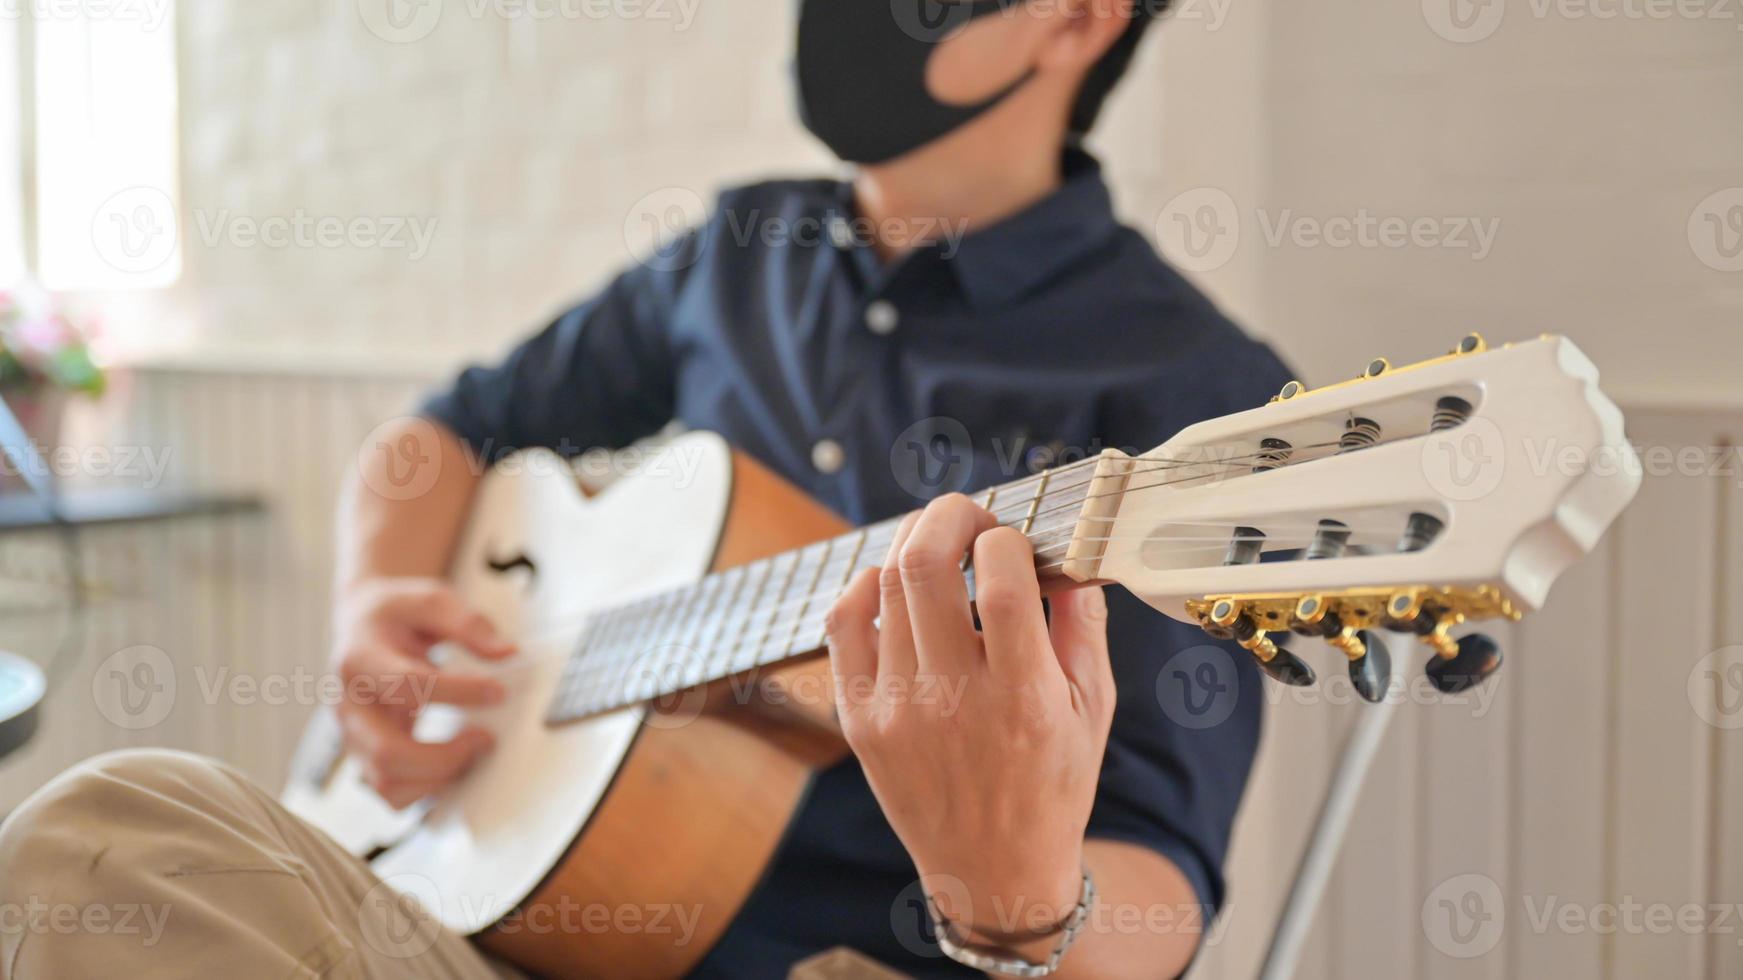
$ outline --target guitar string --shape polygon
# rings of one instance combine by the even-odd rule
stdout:
[[[765,649],[775,635],[805,621],[809,605],[820,602],[824,594],[813,584],[799,595],[768,605],[747,607],[738,620],[728,616],[720,628],[753,629],[756,622],[763,623],[761,637],[745,638],[723,651],[710,647],[710,655],[722,660],[742,649]],[[1228,544],[1231,535],[1186,535],[1157,539],[1154,534],[1085,536],[1048,542],[1038,539],[1076,529],[1077,522],[1068,522],[1029,533],[1028,537],[1035,544],[1038,572],[1062,566],[1064,562],[1047,563],[1049,549],[1068,548],[1073,541],[1102,542],[1135,539],[1152,539],[1158,546],[1181,550],[1205,550],[1201,542]],[[1318,524],[1268,524],[1269,533],[1258,539],[1271,544],[1309,542],[1321,529]],[[606,644],[599,653],[612,648],[628,651],[617,657],[595,655],[586,659],[596,670],[635,660],[635,648],[666,645],[643,637]],[[709,623],[681,613],[672,634],[688,637],[690,632],[706,632]],[[1397,527],[1377,525],[1344,526],[1345,531],[1364,536],[1391,536],[1397,533]],[[786,572],[788,581],[780,594],[784,596],[799,577],[800,559],[795,556]],[[1220,522],[1170,522],[1180,526],[1227,527]],[[837,563],[829,559],[815,570],[816,581]],[[877,561],[867,564],[860,560],[851,571],[856,574],[862,568],[876,567]],[[787,614],[797,608],[799,617]],[[655,634],[658,639],[665,641],[665,635]],[[1131,490],[1147,489],[1148,484]],[[1104,521],[1112,518],[1089,518]]]
[[[1138,539],[1151,540],[1162,547],[1191,543],[1197,551],[1199,542],[1226,544],[1232,540],[1231,534],[1156,536],[1154,531],[1141,534],[1081,536],[1049,542],[1035,540],[1047,536],[1076,530],[1077,522],[1069,522],[1031,532],[1028,537],[1035,545],[1036,558],[1045,558],[1047,550],[1070,546],[1073,541],[1090,542],[1107,542]],[[1268,530],[1262,535],[1245,539],[1272,544],[1283,542],[1310,542],[1322,528],[1317,524],[1267,524]],[[746,618],[768,618],[777,625],[792,622],[791,617],[782,619],[779,615],[814,600],[815,590],[774,604],[747,608]],[[1344,524],[1340,529],[1360,536],[1392,536],[1398,533],[1398,527],[1378,524],[1356,525]],[[1167,521],[1163,526],[1225,528],[1228,524],[1220,522]],[[856,565],[855,570],[877,566],[882,561]],[[835,563],[831,560],[817,570],[819,574]],[[1115,518],[1092,518],[1096,521],[1111,521]]]
[[[995,517],[1001,518],[1000,525],[1012,527],[1077,505],[1082,498],[1057,507],[1040,510],[1031,518],[1027,512],[1035,503],[1064,496],[1074,489],[1092,484],[1094,478],[1058,487],[1050,487],[1040,495],[1027,495],[1007,503],[1000,502],[997,492],[1003,490],[1007,496],[1014,490],[1035,482],[1046,476],[1099,460],[1088,460],[993,488],[995,506],[990,508]],[[644,607],[652,607],[673,594],[694,590],[702,583],[697,583],[644,596],[593,614],[597,616],[639,611]],[[868,525],[860,530],[871,536],[887,531],[893,537],[895,527],[908,515],[904,514]],[[1223,467],[1238,466],[1264,454],[1250,454],[1214,464]],[[1153,467],[1134,467],[1134,472],[1148,472],[1178,468],[1174,465]],[[796,555],[808,548],[819,547],[826,542],[819,542],[786,554]],[[850,532],[831,541],[840,541],[859,532]],[[783,554],[758,561],[772,561],[782,559]],[[547,624],[544,628],[557,629],[564,624]],[[725,570],[706,577],[729,574],[732,570]],[[1192,478],[1209,478],[1210,474]],[[1189,465],[1214,465],[1201,463]],[[1006,515],[1000,511],[1010,511]]]
[[[1087,495],[1054,507],[1038,510],[1032,515],[1027,511],[1041,501],[1066,495],[1076,488],[1090,486],[1098,477],[1056,487],[1050,486],[1041,494],[1018,498],[1009,503],[998,503],[1000,490],[1009,496],[1012,491],[1051,476],[1099,462],[1101,457],[1094,457],[990,489],[995,506],[990,509],[996,517],[1001,517],[1000,510],[1011,510],[1010,520],[1000,520],[1000,526],[1016,527],[1019,520],[1031,526],[1034,520],[1075,507],[1095,497],[1140,490],[1166,484],[1147,484],[1096,495]],[[1129,477],[1134,474],[1169,470],[1192,466],[1219,467],[1225,469],[1236,467],[1273,454],[1271,449],[1215,461],[1187,461],[1163,457],[1137,456],[1121,458],[1119,462],[1159,459],[1171,460],[1163,465],[1144,467],[1134,465],[1118,476]],[[641,604],[654,605],[670,594],[693,590],[698,583],[672,590],[667,590],[637,599],[605,611],[606,616],[616,612],[627,612]],[[907,514],[865,526],[864,532],[880,532],[887,527],[894,528]],[[1293,447],[1297,452],[1338,445],[1335,441]],[[1208,473],[1167,482],[1173,484],[1213,478],[1217,474]],[[772,556],[761,561],[777,560],[785,556]],[[805,548],[788,553],[796,556]]]
[[[798,616],[769,615],[762,638],[742,640],[725,649],[709,648],[708,659],[736,661],[740,652],[768,650],[774,635],[792,630],[797,632],[807,622],[819,619],[824,613],[806,609],[801,603],[786,603],[786,608],[801,608]],[[657,643],[645,638],[638,642],[612,644],[607,646],[632,652],[621,658],[595,658],[589,664],[595,673],[612,666],[631,662],[643,656],[649,647],[684,646],[673,641]],[[1204,544],[1225,545],[1229,539],[1227,535],[1170,538],[1158,543],[1168,545],[1179,551],[1189,550],[1200,551],[1208,550]],[[1051,560],[1046,551],[1068,546],[1070,542],[1060,542],[1037,549],[1037,574],[1066,565],[1067,560]],[[1265,539],[1274,543],[1308,544],[1316,534],[1305,530],[1298,534],[1272,534]],[[1093,536],[1075,539],[1079,541],[1102,542],[1129,540],[1155,540],[1150,534]],[[825,598],[831,603],[845,591],[844,587],[833,586],[823,592],[813,592],[806,597],[806,604]],[[676,632],[685,633],[693,626],[700,626],[706,632],[706,624],[686,622],[680,624]],[[1394,533],[1395,528],[1374,528],[1365,533],[1377,535]],[[748,620],[730,625],[741,627],[750,624]],[[862,569],[857,567],[853,570],[857,575]],[[1301,550],[1293,547],[1278,550]]]
[[[1010,503],[1000,503],[996,491],[1008,491],[1039,480],[1043,477],[1079,467],[1100,460],[1092,459],[1072,464],[1014,482],[993,488],[995,506],[990,508],[995,517],[1002,517],[1000,510],[1012,509],[1010,520],[1001,520],[999,526],[1014,527],[1074,507],[1079,507],[1087,500],[1162,486],[1213,478],[1213,474],[1203,474],[1160,483],[1147,484],[1077,498],[1057,506],[1039,510],[1031,517],[1027,512],[1036,502],[1058,497],[1078,488],[1092,484],[1096,478],[1058,487],[1050,487],[1042,494],[1014,500]],[[1154,467],[1135,467],[1120,476],[1194,466],[1218,466],[1226,468],[1239,466],[1270,454],[1266,451],[1234,457],[1215,463],[1198,462],[1180,463]],[[695,589],[700,583],[690,585],[645,596],[601,612],[606,616],[618,611],[627,612],[640,604],[656,604],[670,593],[678,593]],[[893,528],[908,515],[904,514],[868,525],[860,530],[867,532],[880,532],[888,527],[893,537]],[[1295,447],[1300,451],[1337,445],[1336,441]],[[808,548],[819,547],[824,541],[786,553],[796,555]],[[778,555],[758,561],[774,561],[786,556]],[[854,532],[831,540],[851,537]],[[725,575],[731,569],[710,575]],[[1130,461],[1146,457],[1129,457]],[[1092,521],[1104,519],[1091,517]],[[1062,527],[1075,525],[1057,525]]]
[[[724,649],[703,648],[701,657],[690,659],[689,666],[701,666],[704,677],[718,660],[720,667],[731,667],[730,673],[771,661],[765,659],[770,652],[777,654],[775,661],[792,655],[793,639],[771,650],[772,639],[779,633],[795,638],[802,635],[808,636],[821,622],[827,611],[820,598],[832,603],[846,587],[832,587],[833,595],[820,595],[814,587],[806,596],[781,604],[773,609],[753,610],[747,613],[743,622],[726,621],[733,627],[749,629],[751,623],[766,616],[767,620],[760,637],[753,640],[748,637]],[[605,673],[645,659],[634,655],[635,642],[631,642],[628,656],[601,658],[587,658],[590,675]],[[1204,477],[1185,477],[1178,479],[1123,488],[1118,493],[1133,493]],[[1370,528],[1350,528],[1353,533],[1393,534],[1397,528]],[[1204,540],[1222,543],[1228,540],[1227,534],[1211,538],[1195,539],[1177,538],[1168,540],[1179,542]],[[1037,573],[1063,567],[1067,560],[1037,565]],[[1069,545],[1069,540],[1038,547],[1037,558],[1044,558],[1046,549]],[[682,620],[673,635],[688,636],[693,624]],[[796,605],[802,610],[798,617],[783,617],[780,613]],[[1274,533],[1270,536],[1273,541],[1295,541],[1295,537]],[[742,652],[751,652],[756,655],[746,664],[739,664]],[[1091,494],[1082,501],[1075,501],[1071,506],[1080,506],[1089,499],[1110,494]],[[809,608],[814,601],[819,605],[819,612],[812,613]],[[1073,522],[1051,530],[1059,530],[1076,526]],[[706,631],[708,625],[704,622],[699,624],[699,632]],[[1097,540],[1114,540],[1122,536],[1107,536]],[[1206,526],[1218,526],[1210,522],[1198,522]],[[1317,524],[1312,527],[1316,533],[1319,528]]]
[[[827,614],[825,610],[818,614],[813,614],[808,611],[811,604],[816,601],[821,606],[820,598],[831,598],[826,596],[820,597],[817,591],[814,587],[808,594],[790,601],[784,602],[773,608],[748,609],[741,622],[728,618],[725,624],[733,628],[749,630],[752,624],[758,620],[765,620],[761,636],[754,639],[746,638],[725,649],[711,648],[702,648],[702,658],[691,662],[705,665],[717,661],[735,665],[739,659],[738,654],[743,651],[755,651],[758,655],[757,661],[760,662],[763,652],[769,649],[772,639],[778,631],[787,631],[787,636],[795,636],[804,624],[817,615]],[[636,642],[632,640],[628,645],[621,645],[627,650],[626,654],[615,657],[585,657],[586,662],[591,669],[588,673],[602,673],[618,667],[638,662],[642,658],[635,655]],[[1101,494],[1089,494],[1081,500],[1076,500],[1064,506],[1081,507],[1089,499],[1116,494],[1135,493],[1149,489],[1207,478],[1208,474],[1125,487],[1115,491],[1108,491]],[[672,636],[689,636],[692,624],[684,618],[672,632]],[[1038,572],[1061,567],[1067,562],[1062,561],[1038,566]],[[802,610],[798,617],[785,617],[780,614],[795,606]],[[864,529],[869,540],[871,531],[882,531],[884,526],[893,522],[885,522]],[[1057,547],[1070,542],[1060,542],[1038,548],[1038,557],[1045,557],[1042,553],[1049,547]],[[794,552],[794,566],[790,573],[797,570],[799,559]],[[708,623],[695,624],[700,627],[697,632],[706,631]],[[1074,522],[1068,525],[1061,525],[1052,530],[1060,530],[1070,526],[1076,526]],[[1054,494],[1044,493],[1033,499],[1043,499]],[[758,593],[766,586],[767,578],[758,587]],[[845,587],[834,590],[837,598]],[[579,651],[574,655],[578,658],[583,657],[584,651]],[[785,649],[792,646],[790,641],[778,650]],[[655,634],[658,638],[664,641],[665,634]],[[1090,480],[1072,486],[1078,486],[1094,482]],[[649,597],[654,600],[656,605],[661,596]],[[1391,533],[1392,529],[1372,533]],[[666,641],[658,645],[671,645],[671,641]],[[1236,465],[1232,461],[1220,465]],[[1018,500],[1016,504],[1025,505],[1024,501]],[[1221,536],[1217,540],[1227,540],[1226,536]],[[819,573],[828,567],[827,561]],[[652,643],[648,640],[642,640],[643,644]],[[771,565],[769,578],[774,571]],[[1033,520],[1026,516],[1025,521]],[[1237,457],[1241,459],[1254,457]],[[1294,465],[1292,462],[1283,465]],[[1208,465],[1200,463],[1192,465]]]
[[[1076,535],[1077,522],[1063,524],[1031,533],[1031,539],[1071,532],[1072,538],[1037,543],[1037,553],[1047,548],[1057,547],[1073,540],[1086,542],[1124,540],[1135,538],[1152,539],[1159,545],[1183,541],[1213,541],[1227,544],[1235,541],[1235,536],[1226,530],[1220,534],[1184,535],[1159,535],[1159,529],[1171,527],[1218,527],[1227,529],[1228,525],[1205,522],[1180,522],[1164,521],[1150,532],[1117,536],[1104,536]],[[1280,539],[1298,537],[1310,538],[1323,529],[1318,525],[1287,525],[1266,523],[1266,529],[1256,536],[1243,536],[1240,540],[1268,544]],[[1353,536],[1398,536],[1400,527],[1389,525],[1342,523],[1338,530],[1347,531]]]
[[[1237,468],[1272,455],[1272,451],[1261,451],[1219,462],[1178,463],[1156,467],[1135,467],[1124,473],[1112,474],[1113,477],[1129,477],[1137,473],[1184,468],[1197,465],[1208,466],[1220,466],[1224,468]],[[1081,487],[1092,485],[1098,477],[1091,478],[1056,488],[1049,487],[1048,491],[1035,499],[1040,500]],[[1303,452],[1340,445],[1337,440],[1294,447],[1291,452]],[[1037,512],[1035,517],[1044,516],[1075,505],[1077,500],[1058,506]],[[1198,479],[1212,479],[1216,475],[1207,473],[1197,476],[1183,478],[1177,482],[1188,482]],[[1307,460],[1293,460],[1280,465],[1294,465]],[[1041,474],[1018,482],[1024,483],[1039,479]],[[1082,499],[1086,501],[1100,495],[1093,495]],[[1117,492],[1123,493],[1124,489]]]
[[[1199,480],[1199,476],[1187,476],[1187,478],[1178,478],[1178,480],[1166,480],[1155,483],[1144,483],[1135,487],[1126,487],[1101,493],[1090,493],[1081,500],[1075,500],[1066,507],[1080,507],[1088,501],[1097,497],[1109,497],[1109,495],[1124,495],[1124,493],[1136,493],[1161,487],[1169,487],[1178,483],[1188,483],[1193,480]],[[759,610],[749,610],[746,619],[759,619],[763,616],[769,617],[769,624],[781,624],[781,612],[796,605],[805,605],[816,598],[813,592],[809,595],[801,596],[780,603],[774,607],[765,607]],[[1397,528],[1364,527],[1366,528],[1349,528],[1353,534],[1394,534]],[[1028,532],[1027,536],[1033,541],[1036,534],[1055,534],[1069,528],[1074,528],[1078,521],[1069,521],[1048,529],[1043,532]],[[878,525],[866,528],[866,532],[873,530],[880,532],[891,525],[891,521],[883,521]],[[1055,548],[1062,542],[1054,542],[1036,550],[1037,554],[1047,548]],[[1218,527],[1209,521],[1201,521],[1205,527]],[[789,553],[795,556],[794,560],[796,568],[798,559],[797,553]],[[1311,525],[1311,530],[1318,530],[1319,525]],[[1000,525],[1000,527],[1014,527],[1014,522],[1009,525]],[[1272,530],[1278,530],[1279,525],[1271,525]],[[1222,535],[1222,541],[1229,539],[1229,535]],[[662,595],[653,598],[667,598]],[[1281,525],[1281,527],[1290,527],[1290,525]],[[1305,529],[1308,525],[1299,525]],[[823,567],[828,569],[828,563]],[[1091,520],[1098,520],[1098,518],[1091,518]],[[870,537],[865,540],[870,542]],[[1031,519],[1025,517],[1025,521]],[[628,607],[621,607],[622,610]],[[887,549],[887,544],[883,547]],[[610,617],[610,612],[606,615]]]
[[[650,650],[676,648],[690,655],[689,663],[706,671],[709,665],[742,669],[765,662],[767,653],[790,655],[799,636],[809,636],[847,586],[843,585],[820,590],[813,587],[806,595],[769,609],[747,611],[742,617],[722,623],[720,629],[742,630],[747,634],[724,648],[706,638],[710,622],[683,616],[668,633],[608,643],[578,665],[578,672],[588,676],[608,675],[645,661]],[[1110,542],[1120,540],[1148,540],[1174,551],[1206,551],[1208,545],[1227,545],[1228,534],[1185,536],[1156,540],[1152,534],[1091,536],[1044,544],[1036,549],[1038,576],[1069,564],[1063,554],[1056,559],[1047,552],[1069,547],[1072,541]],[[1265,540],[1291,547],[1276,550],[1301,550],[1293,546],[1310,544],[1321,528],[1302,524],[1299,531],[1287,534],[1275,526]],[[1347,528],[1354,534],[1389,537],[1397,533],[1397,527],[1373,525]],[[857,563],[851,574],[871,566]],[[796,608],[797,615],[786,614]]]

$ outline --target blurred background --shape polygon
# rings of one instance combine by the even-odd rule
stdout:
[[[487,357],[705,211],[720,186],[833,166],[795,121],[787,76],[794,11],[780,0],[2,0],[0,11],[0,387],[40,444],[77,517],[87,606],[68,613],[60,541],[27,507],[0,511],[0,647],[52,662],[55,688],[32,746],[0,762],[0,813],[75,759],[122,745],[172,745],[217,755],[278,786],[326,656],[333,501],[368,432],[468,358]],[[1743,976],[1743,879],[1743,727],[1743,393],[1743,4],[1733,0],[1428,0],[1383,5],[1177,0],[1096,130],[1122,214],[1251,331],[1269,340],[1314,385],[1354,376],[1371,356],[1420,361],[1475,329],[1495,341],[1566,332],[1598,362],[1648,465],[1641,498],[1541,615],[1500,633],[1510,659],[1493,684],[1465,702],[1406,704],[1392,729],[1311,938],[1304,977]],[[1265,744],[1236,837],[1230,903],[1193,975],[1253,975],[1354,706],[1332,695],[1273,693]],[[0,485],[20,487],[15,456]]]

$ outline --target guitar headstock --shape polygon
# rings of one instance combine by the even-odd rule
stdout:
[[[1389,671],[1377,628],[1415,633],[1436,651],[1428,672],[1442,690],[1463,690],[1499,665],[1499,650],[1484,636],[1453,637],[1449,631],[1468,621],[1519,617],[1540,607],[1557,577],[1593,546],[1638,489],[1641,472],[1618,409],[1597,387],[1598,369],[1568,338],[1552,336],[1493,349],[1473,334],[1444,356],[1398,368],[1377,358],[1356,379],[1313,390],[1292,381],[1266,406],[1192,426],[1155,450],[1135,457],[1112,451],[1101,456],[1063,571],[1075,579],[1115,581],[1163,612],[1248,647],[1272,677],[1294,685],[1312,682],[1312,670],[1277,642],[1287,632],[1323,638],[1346,655],[1357,688],[1374,700]]]

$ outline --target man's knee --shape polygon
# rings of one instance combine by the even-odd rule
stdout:
[[[100,861],[116,829],[147,818],[164,809],[197,806],[234,777],[229,770],[206,758],[158,748],[108,752],[75,765],[30,796],[0,825],[0,888],[9,890],[42,873],[52,874],[67,862],[82,860]]]

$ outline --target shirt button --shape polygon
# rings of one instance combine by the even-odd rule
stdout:
[[[813,446],[811,457],[814,467],[823,474],[836,474],[845,464],[845,453],[841,445],[835,440],[826,438],[819,441]]]
[[[888,301],[879,299],[869,304],[865,312],[866,325],[871,332],[880,336],[888,336],[896,330],[899,322],[899,314],[895,306]]]
[[[853,243],[853,231],[847,222],[840,218],[833,218],[828,223],[828,234],[831,242],[837,249],[848,249]]]

